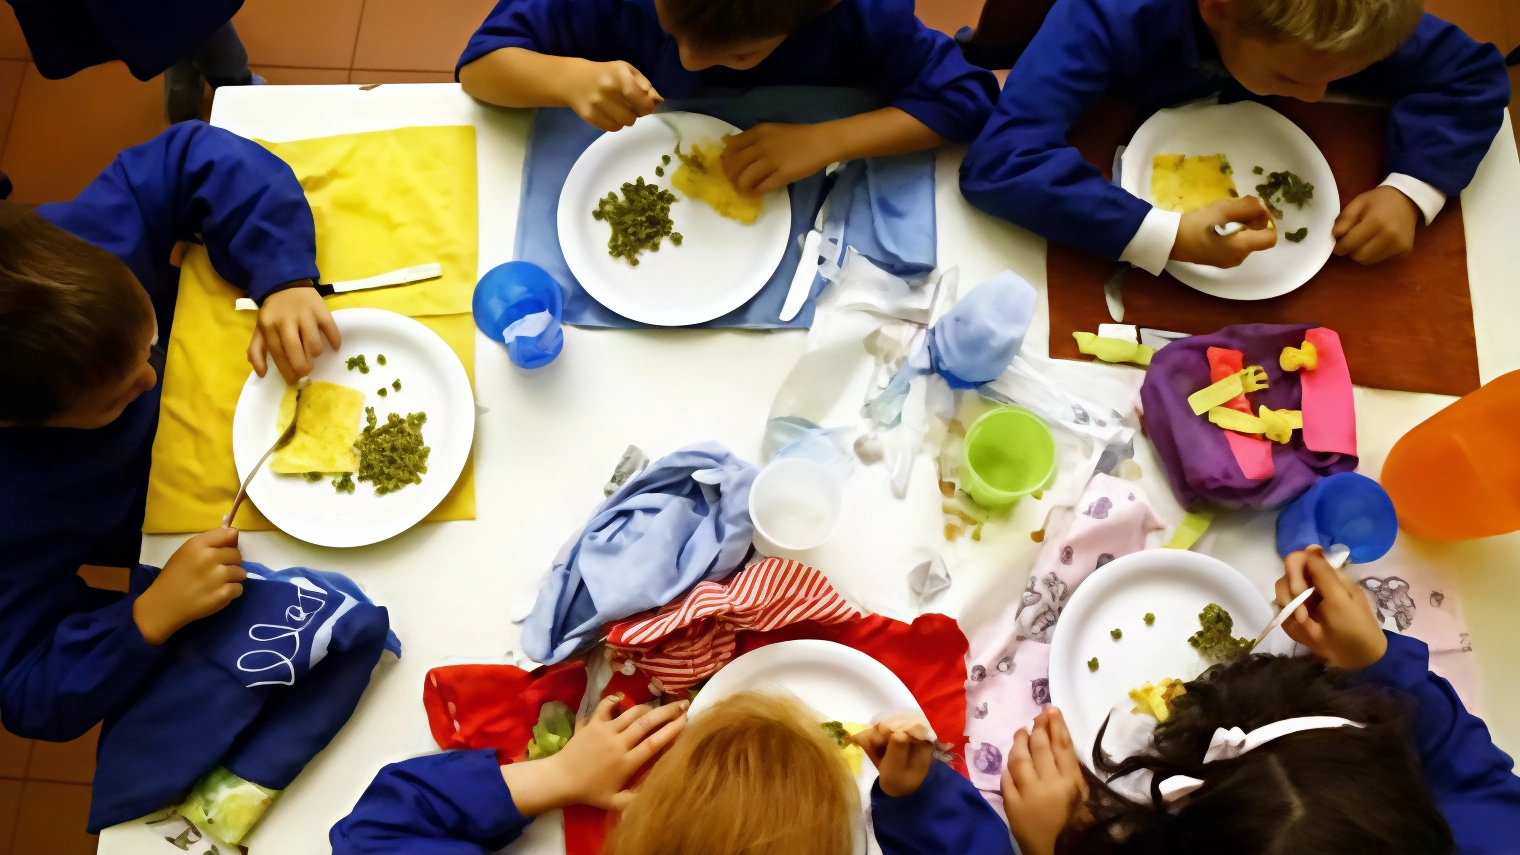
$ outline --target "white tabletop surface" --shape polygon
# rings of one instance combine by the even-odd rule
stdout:
[[[516,370],[499,344],[477,337],[476,392],[481,407],[475,444],[478,520],[422,525],[377,546],[345,550],[314,547],[277,532],[244,534],[243,556],[274,567],[303,565],[347,573],[389,612],[406,651],[400,662],[385,656],[351,721],[294,783],[247,843],[253,855],[327,853],[327,829],[346,814],[381,765],[435,750],[420,700],[424,672],[443,663],[516,661],[520,633],[507,616],[528,598],[561,542],[586,520],[623,448],[636,443],[654,458],[692,441],[716,440],[755,460],[772,396],[804,348],[805,332],[566,330],[564,352],[555,363],[532,374]],[[273,86],[222,89],[211,122],[245,136],[281,141],[419,125],[474,125],[478,132],[480,273],[511,259],[530,111],[484,107],[452,84],[386,85],[365,92],[354,86]],[[915,612],[904,576],[928,549],[945,547],[932,461],[920,454],[907,499],[893,500],[881,466],[858,468],[840,527],[824,547],[795,555],[824,570],[844,593],[872,610],[910,619]],[[1519,163],[1508,118],[1463,200],[1480,371],[1484,380],[1520,367],[1520,276]],[[1432,550],[1459,571],[1462,600],[1486,686],[1485,714],[1501,747],[1520,750],[1520,620],[1520,538],[1519,534]],[[1042,306],[1025,344],[1026,352],[1047,352],[1044,240],[972,209],[958,193],[956,176],[963,148],[941,151],[938,164],[939,262],[960,267],[961,290],[1010,268],[1036,287]],[[968,634],[1021,591],[1038,546],[1028,536],[1044,519],[1041,504],[1027,499],[980,543],[957,542],[954,584],[931,607],[960,619]],[[1375,477],[1395,439],[1452,400],[1448,397],[1356,389],[1361,471]],[[1217,522],[1206,549],[1242,570],[1267,598],[1282,566],[1274,554],[1271,513]],[[1157,513],[1170,525],[1181,518],[1145,442],[1137,450]],[[99,852],[108,854],[163,852],[166,845],[121,826],[103,832]],[[559,822],[537,821],[510,852],[563,852]],[[178,536],[145,536],[142,560],[160,565],[185,538]],[[1138,370],[1098,365],[1073,366],[1075,371],[1121,372],[1138,386]]]

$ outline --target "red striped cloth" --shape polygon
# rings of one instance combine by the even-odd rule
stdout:
[[[806,621],[834,625],[861,616],[861,612],[847,603],[832,587],[823,573],[797,561],[770,557],[738,573],[725,582],[700,582],[681,600],[667,605],[652,615],[623,621],[609,627],[607,644],[613,653],[614,668],[629,660],[667,693],[682,693],[713,674],[735,656],[737,630],[768,631]]]

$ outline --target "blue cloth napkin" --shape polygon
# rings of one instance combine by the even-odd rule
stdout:
[[[738,567],[749,551],[753,531],[748,510],[749,490],[758,470],[716,443],[699,443],[679,450],[655,462],[607,499],[577,536],[559,554],[522,628],[522,649],[533,660],[548,664],[557,663],[599,639],[603,624],[667,604],[700,581],[720,579]]]
[[[800,313],[786,324],[777,320],[802,252],[799,238],[812,228],[817,212],[834,185],[829,220],[844,242],[899,275],[912,276],[932,270],[936,262],[933,151],[851,162],[829,178],[821,172],[790,185],[792,221],[787,251],[773,276],[754,298],[728,315],[695,326],[713,328],[810,328],[816,299],[825,282],[815,276],[812,293]],[[535,118],[525,161],[514,258],[532,262],[546,269],[564,288],[564,323],[581,326],[631,328],[648,326],[617,315],[592,299],[571,273],[561,251],[557,227],[557,209],[562,186],[576,160],[602,133],[565,108],[540,108]],[[765,121],[815,123],[860,114],[882,106],[879,97],[862,90],[815,87],[768,87],[665,102],[666,109],[710,114],[743,129]]]
[[[387,610],[371,603],[352,581],[340,574],[297,568],[275,572],[247,561],[243,594],[217,613],[188,625],[169,640],[170,654],[126,710],[106,720],[99,743],[88,825],[90,833],[158,811],[219,764],[247,781],[282,791],[347,722],[365,689],[383,649],[400,655],[400,643],[389,629]],[[132,590],[141,593],[158,573],[156,568],[140,567],[133,573]]]

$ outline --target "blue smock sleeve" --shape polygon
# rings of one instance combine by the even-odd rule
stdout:
[[[113,163],[71,202],[39,206],[38,213],[63,228],[122,259],[149,292],[156,306],[172,305],[179,273],[169,260],[176,241],[201,241],[219,275],[260,302],[282,284],[317,277],[314,221],[303,191],[291,168],[261,145],[197,121],[174,125],[150,141],[123,151]]]
[[[871,794],[872,820],[877,841],[884,855],[1014,855],[1016,850],[1007,825],[971,782],[943,763],[934,762],[924,782],[915,793],[897,799],[881,792],[879,784],[873,785]]]
[[[1085,161],[1077,149],[1067,143],[1066,134],[1080,115],[1118,81],[1136,79],[1147,65],[1137,33],[1164,33],[1178,28],[1166,22],[1149,20],[1156,11],[1156,3],[1137,8],[1134,21],[1114,20],[1100,0],[1059,0],[1015,66],[988,123],[970,147],[961,169],[961,191],[973,205],[1051,240],[1111,259],[1118,259],[1153,206],[1107,181],[1099,168]]]
[[[7,636],[0,646],[9,665],[0,681],[0,718],[6,730],[20,737],[64,742],[79,737],[129,701],[162,657],[162,649],[148,644],[134,622],[132,608],[135,597],[90,588],[75,575],[62,581],[39,585],[0,584],[0,623]]]
[[[377,855],[391,853],[410,855],[481,855],[494,852],[516,839],[531,821],[518,811],[503,778],[493,749],[454,751],[410,759],[383,767],[361,797],[351,813],[332,828],[329,837],[334,855]]]
[[[636,41],[647,34],[634,5],[616,0],[499,0],[467,44],[456,65],[456,80],[459,69],[497,50],[514,47],[548,55],[577,57],[602,62],[623,59],[631,62],[638,46],[618,37],[626,30],[627,40]],[[619,44],[628,55],[620,56]]]
[[[1483,721],[1467,710],[1449,682],[1429,671],[1429,649],[1422,641],[1387,631],[1388,649],[1381,660],[1356,674],[1363,683],[1390,688],[1410,697],[1416,706],[1411,731],[1425,781],[1452,830],[1460,855],[1486,855],[1511,852],[1520,839],[1520,780],[1513,772],[1513,760],[1494,744]]]
[[[1510,99],[1510,84],[1502,55],[1494,45],[1476,42],[1456,26],[1426,13],[1412,36],[1393,55],[1345,81],[1346,88],[1395,98],[1387,132],[1386,172],[1406,174],[1428,183],[1449,196],[1458,194],[1468,185],[1502,125],[1504,110]]]

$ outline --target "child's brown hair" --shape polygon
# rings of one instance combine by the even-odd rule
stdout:
[[[54,225],[24,206],[0,201],[0,421],[26,425],[39,424],[68,407],[87,390],[122,378],[142,360],[142,348],[152,323],[152,307],[144,289],[127,266],[114,255]]]
[[[1316,51],[1373,61],[1387,57],[1409,38],[1423,15],[1423,0],[1230,0],[1235,22],[1247,34],[1267,42],[1299,44]]]
[[[739,43],[787,35],[797,30],[830,8],[835,0],[659,0],[660,21],[670,33],[703,49],[723,48]]]
[[[729,698],[694,718],[669,751],[654,766],[608,841],[606,855],[851,855],[860,807],[855,783],[835,744],[826,736],[817,720],[797,701],[749,691]]]

